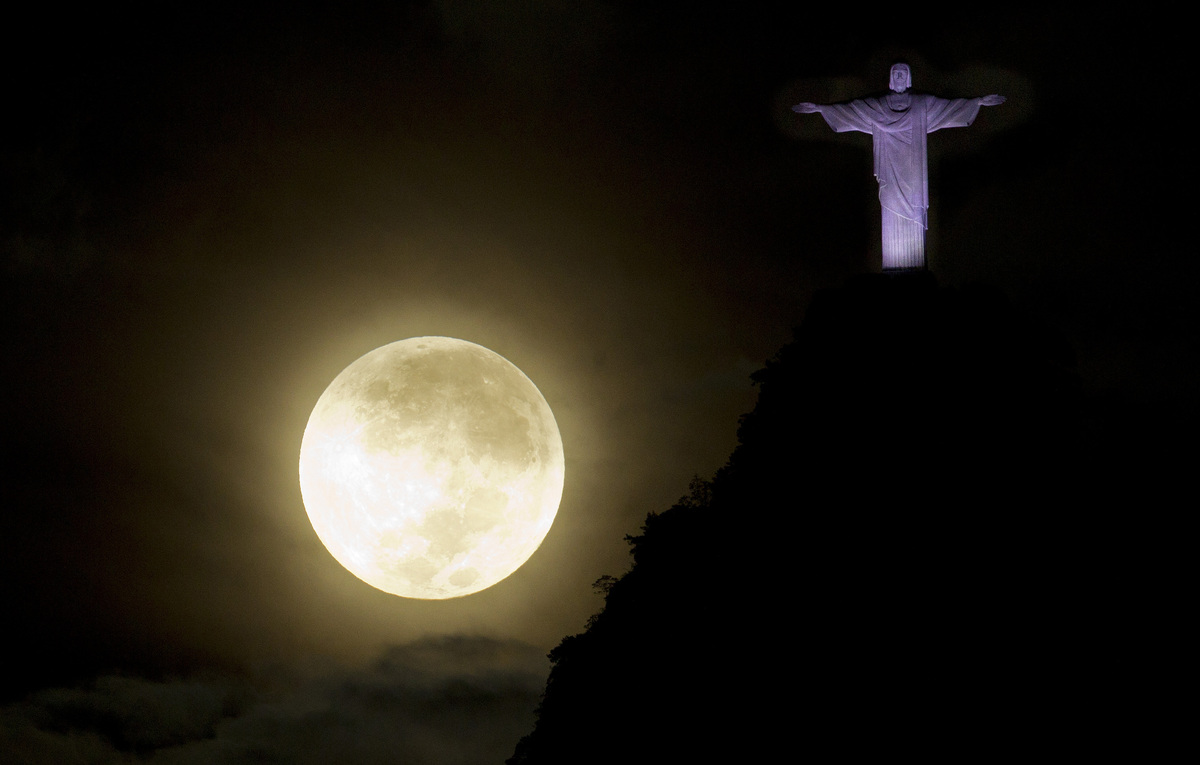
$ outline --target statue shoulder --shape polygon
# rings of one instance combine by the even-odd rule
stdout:
[[[871,96],[859,98],[845,103],[843,105],[854,108],[855,107],[863,111],[881,114],[890,110],[889,103],[886,96]]]

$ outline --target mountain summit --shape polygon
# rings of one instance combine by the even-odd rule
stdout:
[[[665,512],[649,514],[640,534],[629,539],[634,564],[626,574],[597,581],[606,603],[582,633],[566,638],[550,655],[553,665],[534,730],[520,742],[508,765],[555,763],[765,762],[808,755],[820,762],[907,753],[934,761],[1072,750],[1073,742],[1104,736],[1095,713],[1111,694],[1112,616],[1122,588],[1111,558],[1115,514],[1097,505],[1104,469],[1085,437],[1080,383],[1071,349],[1057,334],[1022,315],[993,288],[942,288],[928,272],[865,276],[816,295],[794,338],[755,377],[759,400],[739,424],[739,444],[724,467]]]

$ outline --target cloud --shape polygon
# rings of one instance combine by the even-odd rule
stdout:
[[[117,676],[99,677],[87,687],[46,689],[0,711],[0,760],[31,764],[128,762],[133,758],[164,764],[269,762],[306,763],[428,763],[438,765],[503,761],[531,726],[549,665],[541,651],[524,643],[479,637],[441,636],[389,648],[373,662],[360,668],[337,665],[275,667],[251,677],[219,676],[164,680]]]

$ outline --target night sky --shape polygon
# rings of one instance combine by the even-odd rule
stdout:
[[[625,537],[723,464],[756,394],[749,377],[788,340],[815,292],[879,268],[879,213],[868,135],[834,135],[817,115],[794,115],[789,105],[882,93],[893,61],[911,63],[915,90],[946,96],[1007,95],[969,127],[931,135],[930,267],[942,286],[989,284],[1070,341],[1093,413],[1144,438],[1166,438],[1195,424],[1197,248],[1182,232],[1192,162],[1177,98],[1194,88],[1181,23],[1161,16],[1001,9],[875,18],[863,8],[693,3],[395,2],[353,12],[273,8],[221,12],[206,6],[147,15],[43,8],[4,45],[0,205],[4,338],[0,607],[8,650],[0,688],[0,758],[6,762],[119,762],[130,753],[153,762],[502,762],[529,727],[549,666],[544,654],[602,605],[591,583],[630,565]],[[373,589],[342,568],[316,539],[301,502],[296,463],[307,416],[326,385],[349,363],[377,346],[420,334],[459,337],[500,352],[536,382],[559,421],[568,467],[559,517],[537,554],[514,575],[480,594],[444,602],[405,600]]]

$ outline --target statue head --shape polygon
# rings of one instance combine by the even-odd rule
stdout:
[[[896,63],[891,68],[889,85],[892,90],[898,93],[901,93],[912,86],[911,72],[909,66],[904,63]]]

